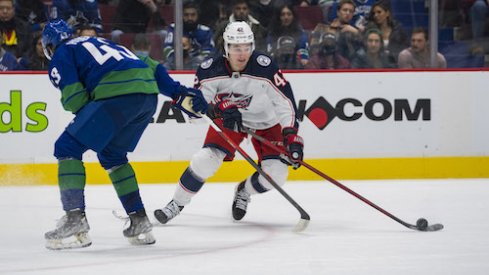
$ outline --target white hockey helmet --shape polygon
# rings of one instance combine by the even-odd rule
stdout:
[[[223,34],[224,44],[224,49],[227,58],[229,55],[229,44],[243,44],[252,43],[252,51],[254,51],[255,47],[254,35],[250,27],[246,22],[240,21],[231,22],[227,25],[225,30]]]

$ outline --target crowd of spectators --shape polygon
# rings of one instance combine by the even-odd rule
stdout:
[[[157,59],[170,69],[175,69],[174,46],[182,47],[184,69],[196,69],[202,61],[210,56],[223,54],[222,34],[228,22],[245,21],[250,25],[255,35],[256,49],[271,55],[282,69],[343,69],[444,68],[452,66],[469,67],[483,67],[489,53],[488,46],[489,0],[440,0],[440,29],[450,27],[453,34],[449,40],[440,40],[442,47],[433,65],[430,60],[429,39],[426,22],[415,26],[405,26],[398,16],[405,16],[396,12],[391,5],[395,0],[197,0],[183,1],[183,36],[181,41],[175,41],[174,14],[165,12],[173,8],[175,1],[167,0],[0,0],[0,71],[15,70],[46,70],[48,63],[43,54],[40,39],[40,33],[47,20],[61,18],[72,25],[78,35],[101,36],[115,41]],[[302,24],[308,17],[307,10],[320,10],[321,19],[314,22],[314,27],[306,29]],[[423,16],[427,16],[429,10],[426,6]],[[113,10],[112,14],[105,13],[109,8]],[[460,29],[467,31],[461,35]],[[404,0],[417,2],[422,0]]]

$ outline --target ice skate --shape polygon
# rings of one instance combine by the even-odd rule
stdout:
[[[172,219],[178,215],[179,215],[184,206],[180,206],[173,200],[167,204],[164,208],[155,210],[154,213],[155,218],[160,222],[160,223],[165,224]]]
[[[131,244],[136,245],[149,245],[155,243],[155,239],[152,233],[152,225],[149,220],[144,209],[137,212],[129,213],[130,226],[123,230],[123,234],[128,240]]]
[[[245,181],[242,181],[237,187],[235,193],[234,200],[233,198],[232,212],[234,220],[240,220],[245,216],[247,208],[248,203],[251,201],[250,194],[246,191],[245,186]]]
[[[85,215],[85,212],[79,209],[73,209],[75,210],[67,211],[57,224],[56,229],[45,233],[46,244],[46,248],[56,250],[87,247],[91,245],[91,240],[88,234],[90,228]]]

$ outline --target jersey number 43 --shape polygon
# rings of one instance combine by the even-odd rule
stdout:
[[[112,58],[116,59],[118,62],[124,58],[128,58],[138,60],[138,57],[133,53],[123,46],[117,46],[121,49],[114,48],[107,44],[105,44],[103,40],[98,40],[104,44],[97,46],[90,42],[86,42],[82,43],[82,44],[99,64],[102,65],[109,59]]]

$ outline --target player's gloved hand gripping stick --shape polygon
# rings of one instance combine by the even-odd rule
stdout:
[[[303,160],[303,151],[304,143],[302,137],[297,134],[298,130],[295,128],[287,127],[282,130],[282,134],[284,138],[284,147],[286,148],[287,152],[288,159],[294,169],[299,168],[302,163],[298,162]]]
[[[208,104],[200,90],[183,86],[182,86],[182,91],[178,97],[174,99],[172,103],[175,107],[179,109],[192,118],[199,118],[208,111]]]

